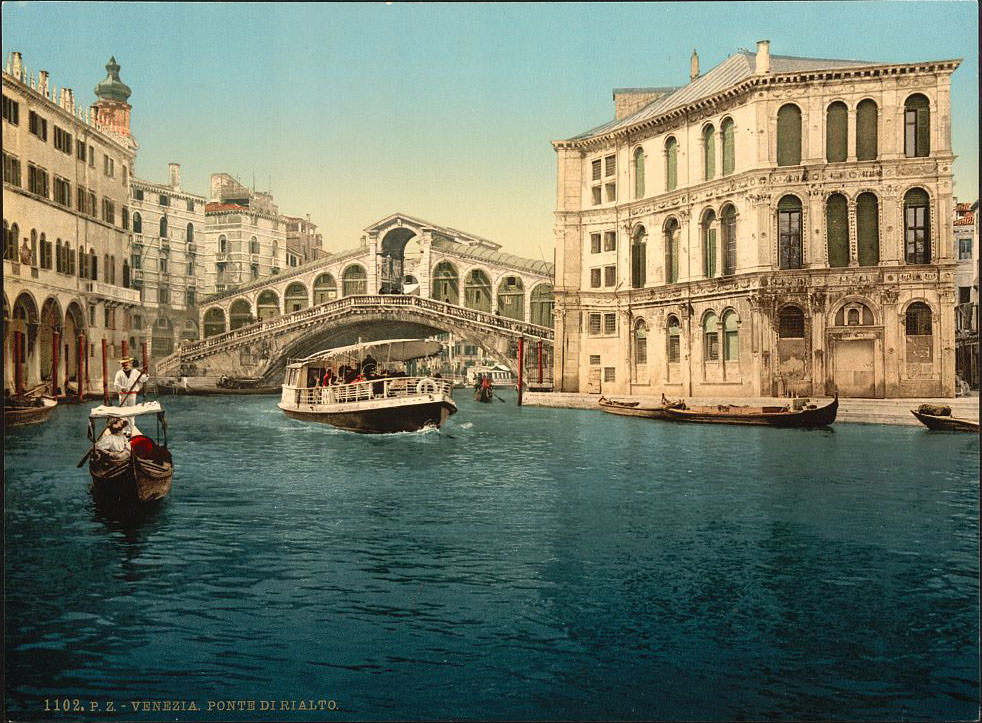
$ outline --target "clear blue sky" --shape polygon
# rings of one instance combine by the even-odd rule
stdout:
[[[55,87],[72,87],[80,101],[90,103],[109,56],[118,58],[122,78],[133,90],[133,131],[140,145],[136,173],[143,179],[166,182],[168,162],[181,162],[184,188],[207,196],[209,174],[223,170],[262,190],[270,189],[284,214],[311,214],[332,251],[356,246],[364,226],[397,211],[490,238],[515,254],[552,260],[556,157],[550,144],[613,118],[613,87],[681,85],[688,81],[689,55],[697,48],[704,72],[740,48],[754,48],[757,40],[770,39],[771,53],[895,62],[965,58],[952,83],[952,137],[957,156],[955,195],[967,201],[978,197],[978,22],[975,2],[879,2],[527,4],[289,4],[4,2],[2,35],[3,55],[20,50],[29,69],[50,71]]]

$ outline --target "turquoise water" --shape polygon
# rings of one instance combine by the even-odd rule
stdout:
[[[164,398],[176,468],[172,494],[157,510],[137,520],[93,507],[86,469],[74,467],[86,449],[84,407],[61,407],[46,426],[13,430],[5,437],[6,661],[7,716],[15,720],[286,720],[484,718],[558,719],[972,719],[979,714],[979,440],[971,435],[938,434],[915,428],[839,424],[830,431],[675,425],[587,411],[516,407],[514,402],[477,405],[466,390],[457,395],[460,410],[441,431],[366,437],[287,419],[271,397]],[[304,700],[337,707],[317,712],[275,710],[269,702]],[[192,701],[199,711],[153,711],[153,701]],[[88,713],[53,710],[77,698]]]

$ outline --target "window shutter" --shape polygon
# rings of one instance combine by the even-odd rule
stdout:
[[[863,100],[857,108],[856,152],[858,160],[875,160],[877,156],[878,134],[877,124],[878,120],[878,113],[876,103],[871,100]]]
[[[826,150],[828,162],[845,162],[847,157],[847,120],[848,112],[844,103],[836,102],[829,106],[827,113],[827,127]]]
[[[858,261],[860,266],[875,266],[879,263],[878,244],[878,203],[876,197],[870,193],[865,193],[858,196],[856,209],[857,221]]]
[[[917,108],[916,148],[916,156],[928,156],[930,153],[930,108]]]
[[[801,113],[797,106],[791,105],[785,105],[778,111],[777,132],[778,136],[777,151],[777,162],[778,166],[797,165],[801,163]]]
[[[723,138],[723,164],[722,171],[723,175],[729,175],[733,173],[735,165],[735,128],[734,123],[730,120],[726,120],[722,126]]]
[[[846,267],[849,263],[849,250],[847,204],[845,197],[840,194],[835,194],[828,199],[826,211],[827,231],[828,263],[830,267]]]

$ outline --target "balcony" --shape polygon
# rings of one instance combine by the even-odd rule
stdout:
[[[187,243],[187,254],[196,254],[197,252],[197,247],[196,243],[192,242]]]
[[[138,290],[124,288],[95,281],[86,281],[86,292],[99,299],[113,302],[131,304],[138,304],[140,301],[140,295]]]

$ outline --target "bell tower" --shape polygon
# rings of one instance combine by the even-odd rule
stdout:
[[[98,99],[91,107],[96,125],[101,129],[112,132],[132,141],[130,130],[130,120],[131,106],[127,101],[132,92],[130,88],[121,81],[119,75],[120,66],[112,56],[106,66],[107,76],[95,87],[94,92]]]

